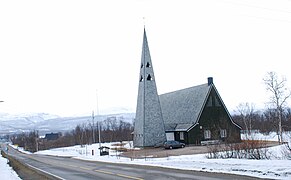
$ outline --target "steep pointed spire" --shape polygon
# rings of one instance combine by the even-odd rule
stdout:
[[[138,95],[137,102],[136,114],[134,132],[134,146],[139,147],[146,147],[158,145],[163,143],[166,139],[164,124],[162,114],[159,98],[157,90],[153,68],[150,54],[145,28],[144,30],[142,52],[139,81]]]
[[[148,76],[152,77],[151,78],[151,80],[155,80],[154,77],[154,73],[153,71],[151,58],[148,44],[146,32],[145,27],[144,29],[143,41],[142,50],[141,64],[140,75],[144,78],[142,79],[147,79]],[[155,82],[154,85],[155,86],[156,86]],[[145,82],[144,83],[145,85]]]

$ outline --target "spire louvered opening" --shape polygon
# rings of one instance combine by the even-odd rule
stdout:
[[[147,68],[152,66],[150,64],[148,61],[146,65]]]
[[[152,79],[151,75],[149,74],[148,73],[147,80],[149,81],[153,80]]]
[[[141,65],[141,68],[143,68],[143,62]]]
[[[143,80],[143,77],[141,75],[140,77],[140,82],[144,81]]]

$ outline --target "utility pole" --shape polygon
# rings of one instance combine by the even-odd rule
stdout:
[[[99,148],[101,148],[101,134],[100,125],[98,121],[99,112],[98,99],[98,92],[96,89],[96,101],[97,105],[96,103],[97,107],[97,113],[96,111],[97,115],[95,116],[97,116],[96,120],[97,122],[98,130],[98,134]]]
[[[96,142],[95,137],[95,128],[94,115],[94,109],[92,112],[92,122],[93,120],[92,125],[92,142],[93,140],[92,144],[94,144]]]

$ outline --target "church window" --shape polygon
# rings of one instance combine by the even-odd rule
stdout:
[[[215,105],[216,107],[220,107],[221,105],[217,97],[215,97]]]
[[[140,77],[140,82],[144,81],[143,80],[143,77],[141,75]]]
[[[209,96],[207,104],[207,107],[211,107],[212,105],[212,96]]]
[[[141,65],[141,68],[143,68],[143,62]]]
[[[180,132],[180,140],[184,140],[184,132]]]
[[[221,138],[223,138],[227,137],[227,133],[226,129],[222,129],[221,128],[220,133]]]
[[[210,139],[211,137],[211,131],[209,130],[205,130],[204,133],[204,138],[206,139]]]
[[[152,79],[151,75],[149,74],[148,73],[147,80],[149,81],[153,80]]]

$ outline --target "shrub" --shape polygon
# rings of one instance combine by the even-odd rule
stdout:
[[[223,145],[219,144],[206,147],[208,148],[208,153],[207,158],[236,158],[243,159],[241,158],[250,159],[269,159],[268,150],[266,147],[266,141],[256,140],[245,140],[240,143],[230,144],[225,144]]]

